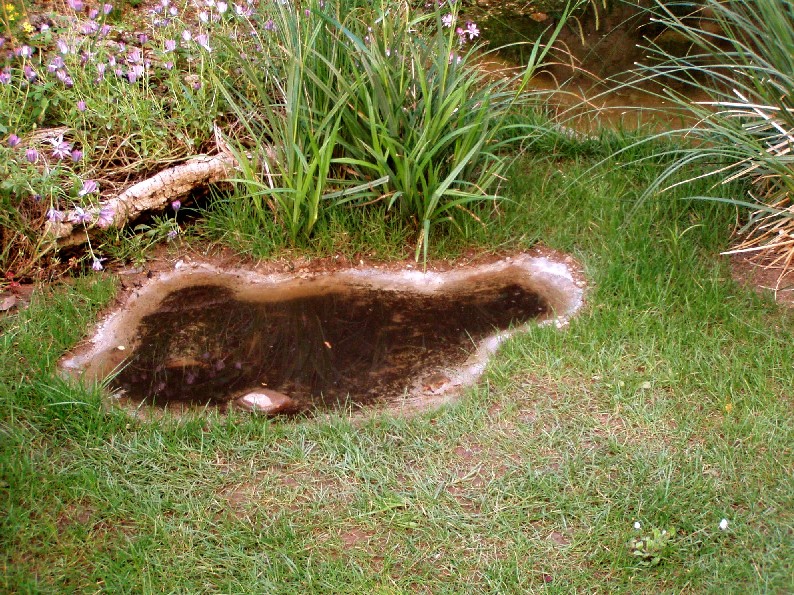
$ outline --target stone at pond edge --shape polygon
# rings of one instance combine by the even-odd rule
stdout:
[[[0,312],[8,311],[15,306],[17,302],[17,298],[13,295],[6,295],[4,296],[0,296]]]
[[[238,408],[257,413],[261,413],[271,415],[294,412],[298,410],[298,403],[286,395],[277,391],[269,389],[262,389],[250,392],[235,400],[234,405]]]

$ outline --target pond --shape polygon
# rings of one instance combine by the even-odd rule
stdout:
[[[198,407],[239,408],[268,413],[293,413],[332,409],[353,410],[375,405],[400,406],[409,402],[419,406],[435,403],[475,379],[490,353],[506,338],[532,321],[561,323],[581,304],[582,290],[563,263],[521,255],[485,265],[439,273],[406,270],[389,272],[360,268],[307,276],[260,276],[247,271],[218,270],[199,265],[164,275],[130,294],[102,325],[89,346],[66,359],[64,368],[97,380],[109,377],[108,384],[120,404],[182,411]]]

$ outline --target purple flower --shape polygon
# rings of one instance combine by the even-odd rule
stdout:
[[[92,265],[92,269],[95,271],[102,271],[104,268],[101,262],[107,259],[103,258],[98,258],[94,257],[93,260]]]
[[[112,225],[114,221],[115,211],[112,207],[106,205],[100,208],[99,214],[96,223],[97,226],[104,229]]]
[[[143,66],[139,64],[135,64],[128,70],[127,74],[127,78],[130,83],[136,82],[139,78],[143,76],[145,70]]]
[[[23,68],[23,72],[25,77],[29,82],[33,82],[37,78],[37,74],[33,68],[29,64],[25,64]]]
[[[178,235],[179,231],[177,230],[170,230],[167,235],[167,240],[170,241],[174,240]]]
[[[465,33],[469,35],[469,39],[473,39],[479,36],[480,32],[476,24],[472,22],[468,22],[467,24]]]
[[[73,87],[73,79],[63,70],[58,70],[55,74],[58,79],[67,87]]]
[[[181,36],[183,40],[183,41],[187,42],[191,40],[192,38],[192,34],[190,30],[185,29],[184,31],[183,29]]]
[[[179,200],[175,200],[171,202],[171,207],[175,212],[179,210],[181,207],[181,201]]]
[[[6,40],[5,37],[0,36],[0,48],[2,48],[5,44]]]
[[[56,209],[51,208],[47,211],[46,216],[47,220],[52,223],[55,223],[63,221],[65,217],[64,213]]]
[[[196,42],[202,47],[209,52],[213,51],[209,44],[209,39],[208,35],[204,34],[200,34],[196,36]]]
[[[89,223],[92,219],[92,214],[86,211],[80,207],[75,207],[69,218],[69,221],[76,224],[85,223]]]
[[[61,38],[56,41],[56,45],[60,53],[64,55],[71,53],[71,49],[68,44],[64,39]]]
[[[35,148],[31,147],[26,150],[25,157],[28,162],[32,164],[37,163],[39,155],[38,152]]]
[[[67,3],[69,7],[73,10],[77,12],[81,12],[84,8],[84,4],[82,0],[67,0]]]
[[[99,81],[104,79],[105,73],[107,66],[107,64],[103,63],[98,63],[97,66],[98,76],[97,80]]]
[[[89,10],[88,15],[89,19],[93,20],[96,19],[99,13],[98,9],[94,8],[93,8]]]
[[[228,3],[220,1],[216,4],[216,8],[217,8],[219,14],[223,14],[227,11],[228,7]]]
[[[141,62],[142,58],[141,50],[136,47],[132,47],[126,56],[126,61],[131,64],[136,64]]]
[[[86,104],[84,100],[79,100],[76,105],[76,109],[80,112],[85,112],[87,108]]]
[[[7,68],[0,72],[0,84],[9,84],[11,81],[11,74],[10,72]]]
[[[267,31],[274,31],[276,28],[274,21],[272,19],[268,19],[264,24],[264,30]]]
[[[166,70],[172,70],[174,65],[173,62],[167,62],[163,65]]]
[[[247,18],[252,16],[252,9],[248,6],[243,6],[238,4],[234,4],[234,9],[236,13],[239,17],[243,17]]]
[[[83,155],[82,151],[78,149],[74,149],[71,153],[70,156],[72,161],[76,163],[77,162],[78,162],[82,159]]]
[[[102,37],[106,37],[111,31],[111,27],[107,24],[103,24],[99,31],[100,36]]]
[[[59,135],[57,138],[49,140],[53,146],[53,150],[52,153],[55,158],[59,159],[63,159],[69,156],[72,149],[72,145],[63,140],[63,135]]]
[[[15,134],[11,134],[8,138],[8,143],[9,147],[13,148],[19,145],[21,141],[19,137]]]
[[[99,29],[100,25],[95,21],[91,20],[83,24],[81,31],[83,35],[92,35],[96,33]]]
[[[30,46],[26,45],[22,45],[18,50],[18,55],[21,57],[26,58],[31,57],[33,53],[33,49]]]
[[[145,45],[149,40],[149,36],[146,34],[139,34],[138,36],[138,40],[141,45]]]
[[[78,194],[82,197],[90,194],[98,192],[98,186],[96,182],[92,179],[88,179],[83,182],[82,187]],[[90,213],[89,215],[89,221],[90,219]]]
[[[442,18],[442,22],[443,26],[448,28],[451,27],[454,21],[454,16],[450,13],[445,15]]]
[[[172,39],[167,39],[164,44],[165,50],[165,52],[170,52],[175,50],[176,48],[176,41]]]
[[[65,64],[63,59],[60,55],[56,55],[49,64],[47,68],[50,73],[54,73],[60,69],[64,67]]]
[[[106,4],[103,4],[103,12],[106,16],[107,15],[113,10],[113,5],[108,3],[104,3]]]

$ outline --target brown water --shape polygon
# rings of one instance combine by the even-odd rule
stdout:
[[[211,404],[224,408],[230,400],[261,387],[277,390],[297,401],[301,411],[340,405],[358,406],[396,398],[405,393],[420,373],[464,363],[479,341],[498,330],[519,325],[548,312],[550,306],[534,292],[514,281],[514,275],[481,277],[438,294],[407,293],[403,291],[341,285],[320,287],[313,293],[280,295],[275,287],[255,301],[236,299],[233,291],[225,286],[205,284],[180,289],[167,295],[157,311],[142,318],[134,351],[111,384],[133,400],[161,406]]]
[[[633,129],[639,127],[660,130],[685,126],[692,123],[692,116],[668,97],[658,81],[646,80],[638,83],[637,64],[658,61],[659,57],[646,49],[650,44],[674,55],[685,55],[690,47],[684,40],[652,21],[650,12],[629,3],[616,2],[593,11],[593,6],[569,21],[562,31],[550,54],[550,60],[532,80],[531,90],[545,92],[545,105],[564,124],[582,132],[592,131],[602,127]],[[479,64],[491,73],[508,76],[521,70],[531,50],[531,44],[554,24],[554,16],[539,22],[537,12],[528,4],[506,9],[491,8],[489,12],[478,15],[483,37],[491,48],[503,48],[482,58]],[[691,101],[703,101],[709,98],[694,86],[686,86],[667,79],[664,84]],[[646,8],[654,3],[645,1]]]

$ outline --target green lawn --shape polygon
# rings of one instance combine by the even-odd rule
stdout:
[[[725,206],[680,199],[709,190],[690,186],[634,209],[635,201],[665,164],[631,165],[584,155],[582,147],[556,153],[550,148],[519,160],[509,173],[506,194],[511,199],[487,225],[437,238],[436,255],[452,256],[474,246],[480,251],[524,249],[540,239],[549,247],[571,253],[583,266],[589,282],[586,308],[566,329],[536,328],[505,343],[480,382],[453,405],[408,418],[380,415],[275,421],[245,415],[142,422],[101,406],[101,390],[71,386],[56,375],[56,360],[81,337],[116,290],[112,275],[104,273],[38,290],[29,309],[0,318],[0,477],[2,560],[0,590],[7,592],[451,593],[598,592],[784,593],[794,591],[794,541],[792,313],[731,282],[726,261],[716,255],[726,247],[735,213]],[[340,247],[338,228],[323,231],[314,256]],[[371,248],[376,253],[394,253],[384,238]]]

